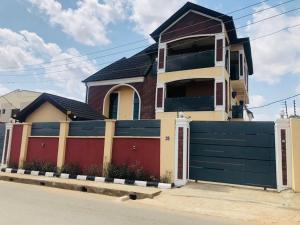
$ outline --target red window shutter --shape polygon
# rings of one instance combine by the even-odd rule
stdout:
[[[157,88],[157,108],[161,108],[163,103],[163,88]]]
[[[165,57],[165,48],[164,50],[163,48],[159,50],[159,69],[163,69],[164,67],[165,61],[164,63]]]
[[[217,51],[217,56],[216,60],[219,61],[223,61],[223,39],[219,39],[218,41],[217,39],[217,46],[216,53]]]
[[[216,86],[216,105],[223,105],[223,83],[217,83]]]

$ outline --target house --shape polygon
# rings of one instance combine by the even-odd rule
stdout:
[[[34,100],[42,94],[39,92],[18,89],[1,96],[0,97],[0,122],[7,123],[5,122],[10,122],[15,115],[21,110]]]
[[[154,31],[151,36],[156,43],[129,58],[123,58],[102,69],[84,80],[87,88],[87,103],[100,114],[108,118],[112,118],[121,120],[146,119],[176,118],[180,112],[194,120],[210,120],[223,121],[231,119],[242,120],[250,120],[251,112],[246,111],[245,105],[249,103],[248,90],[248,76],[253,74],[253,69],[250,43],[249,38],[238,38],[232,17],[223,14],[192,3],[188,2]]]
[[[54,122],[65,121],[92,120],[103,119],[103,117],[89,106],[88,104],[78,101],[47,93],[43,93],[35,100],[18,113],[17,118],[18,122],[25,122],[29,123],[38,122]]]

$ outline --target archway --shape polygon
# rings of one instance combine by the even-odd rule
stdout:
[[[118,84],[120,85],[116,85],[109,90],[106,94],[104,98],[103,105],[103,115],[108,118],[112,119],[125,120],[140,119],[141,105],[141,98],[136,88],[131,85],[127,84]]]

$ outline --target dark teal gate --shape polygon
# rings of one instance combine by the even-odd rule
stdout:
[[[190,152],[189,179],[245,185],[266,187],[271,188],[276,188],[276,172],[275,149],[274,122],[205,122],[195,121],[190,123]]]

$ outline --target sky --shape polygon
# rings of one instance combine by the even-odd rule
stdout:
[[[16,89],[21,89],[52,93],[84,101],[85,97],[85,87],[82,80],[118,59],[130,56],[148,46],[154,41],[148,35],[153,31],[163,22],[185,4],[185,0],[60,0],[1,0],[0,13],[0,95]],[[259,106],[300,93],[300,10],[296,10],[300,5],[300,0],[268,0],[264,1],[254,0],[241,1],[231,0],[193,0],[193,2],[208,8],[233,16],[239,37],[250,37],[251,41],[254,69],[254,74],[250,78],[249,84],[250,108]],[[279,117],[282,106],[281,102],[270,106],[257,109],[253,109],[255,120],[274,120]],[[293,98],[287,101],[289,113],[293,112]],[[259,38],[287,27],[293,27],[263,38]],[[296,100],[298,114],[300,114],[300,96]]]

